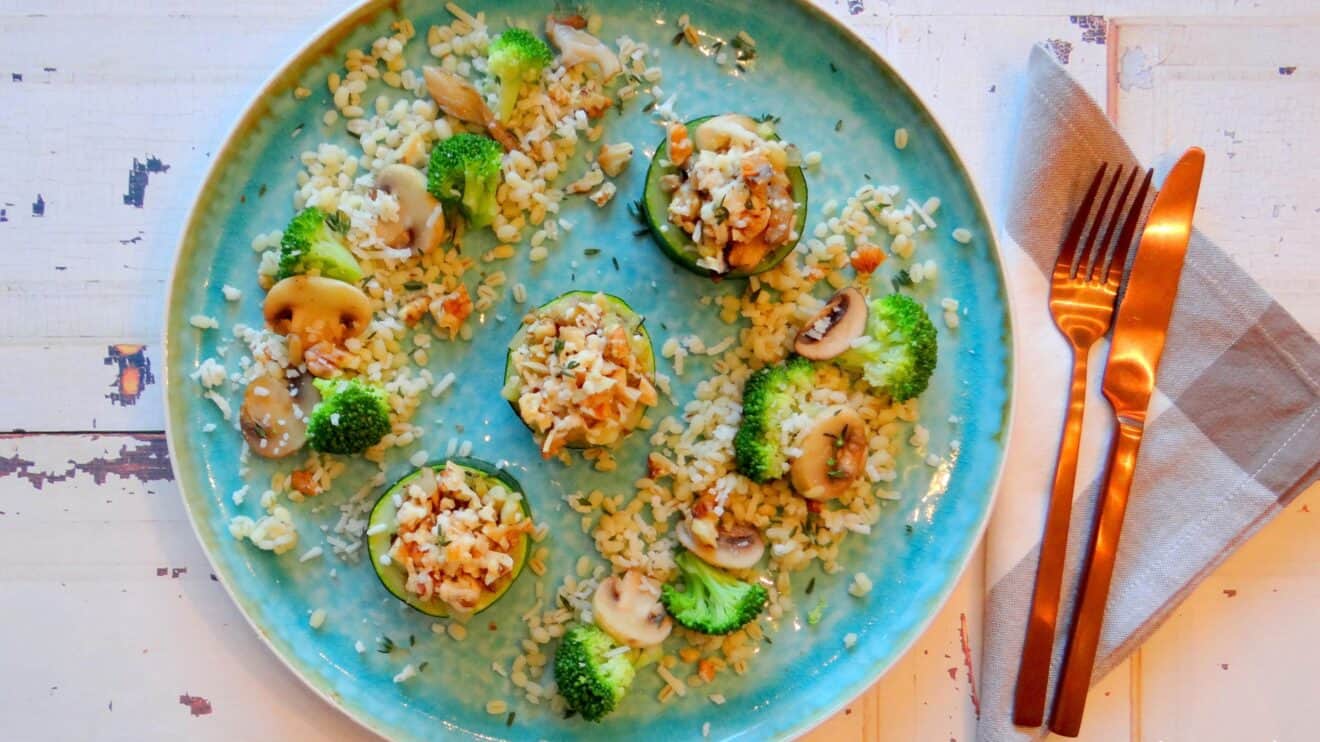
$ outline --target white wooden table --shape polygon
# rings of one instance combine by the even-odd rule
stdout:
[[[306,689],[254,636],[216,581],[186,522],[164,450],[159,373],[162,294],[181,221],[215,147],[258,84],[322,24],[342,10],[346,0],[153,0],[0,0],[0,347],[8,373],[0,386],[0,558],[0,738],[8,739],[360,739],[368,736]],[[1314,131],[1320,116],[1320,21],[1313,0],[1135,0],[1124,2],[887,0],[824,0],[823,4],[873,43],[920,90],[961,148],[998,214],[1020,75],[1030,44],[1046,40],[1111,112],[1142,158],[1195,141],[1211,154],[1199,223],[1314,333],[1320,332],[1320,264],[1314,242],[1320,227],[1320,150]],[[1320,496],[1314,488],[1217,571],[1142,649],[1093,691],[1086,739],[1313,740],[1320,647],[1311,639],[1320,598]],[[924,636],[885,678],[813,734],[810,739],[971,740],[975,729],[975,686],[984,582],[979,558]]]

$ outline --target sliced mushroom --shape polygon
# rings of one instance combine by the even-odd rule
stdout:
[[[695,537],[688,523],[682,521],[676,528],[676,534],[680,543],[687,549],[711,565],[728,569],[747,569],[756,565],[764,554],[765,544],[760,534],[752,525],[738,524],[720,530],[713,545],[699,541]]]
[[[396,247],[406,243],[418,254],[429,252],[443,242],[445,235],[445,222],[442,204],[428,192],[426,178],[419,169],[407,165],[395,163],[386,167],[376,176],[375,186],[379,189],[394,196],[399,204],[398,221],[379,224],[378,231],[387,244]]]
[[[827,500],[843,494],[864,471],[867,449],[867,435],[864,422],[859,414],[852,409],[840,406],[830,408],[800,438],[799,448],[801,452],[790,466],[790,481],[797,492],[808,499]]]
[[[722,114],[708,119],[697,126],[693,136],[693,142],[697,149],[709,151],[721,151],[736,143],[747,145],[755,144],[760,139],[757,123],[750,117],[740,114]]]
[[[264,458],[277,459],[291,455],[303,447],[306,439],[306,422],[311,410],[319,400],[319,394],[305,376],[291,381],[268,375],[251,380],[246,390],[240,412],[240,429],[253,453]]]
[[[848,287],[835,294],[815,317],[803,326],[795,339],[794,350],[803,357],[814,360],[826,360],[834,358],[849,349],[852,343],[865,332],[868,315],[866,298],[857,289]]]
[[[608,81],[623,70],[617,55],[595,36],[568,23],[560,22],[551,17],[547,22],[547,35],[550,40],[560,51],[562,64],[566,67],[587,63],[593,63],[597,65],[604,80]]]
[[[275,332],[289,337],[289,356],[293,363],[301,363],[304,350],[320,343],[328,343],[338,347],[346,339],[360,335],[366,330],[371,318],[371,307],[367,296],[357,287],[347,283],[319,276],[299,275],[282,280],[273,286],[265,299],[263,311],[267,325]]]
[[[602,582],[594,594],[592,604],[595,623],[621,643],[637,648],[659,645],[672,631],[672,622],[659,600],[660,586],[654,581],[633,569],[621,575],[612,576]]]
[[[474,86],[461,76],[436,67],[426,66],[423,70],[423,76],[428,92],[443,112],[464,122],[481,126],[508,151],[519,148],[518,141],[496,118],[494,113]]]

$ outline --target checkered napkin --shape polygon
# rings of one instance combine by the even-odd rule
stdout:
[[[1320,476],[1320,344],[1203,234],[1195,231],[1190,244],[1135,475],[1104,624],[1094,681],[1121,663],[1221,561]],[[1099,163],[1139,164],[1091,97],[1039,46],[1031,53],[1006,222],[1005,259],[1014,293],[1018,369],[1014,437],[987,542],[987,611],[984,637],[982,706],[977,738],[985,740],[1034,739],[1044,731],[1013,726],[1012,702],[1068,384],[1068,354],[1047,313],[1048,275],[1071,217]],[[1108,345],[1103,342],[1092,357],[1091,398],[1088,402],[1052,675],[1056,680],[1090,530],[1112,424],[1112,412],[1098,392]]]

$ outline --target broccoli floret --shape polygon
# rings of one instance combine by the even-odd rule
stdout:
[[[428,190],[434,197],[447,203],[459,205],[473,227],[489,226],[497,212],[496,193],[500,184],[502,149],[496,141],[485,136],[464,132],[439,142],[432,151],[427,172]]]
[[[860,374],[873,388],[887,393],[894,402],[904,402],[921,394],[927,387],[937,362],[937,331],[926,311],[917,301],[907,295],[895,293],[870,302],[864,342],[849,349],[835,359],[841,367]]]
[[[812,386],[815,376],[814,365],[810,360],[795,356],[785,362],[758,370],[749,377],[743,390],[743,416],[734,441],[735,466],[739,472],[761,484],[779,478],[784,472],[787,457],[780,447],[780,432],[784,422],[794,411],[796,402],[803,397]]]
[[[280,260],[276,279],[280,280],[315,270],[322,276],[356,284],[363,276],[362,269],[347,247],[344,234],[347,230],[343,214],[328,215],[316,207],[308,207],[294,216],[284,231],[281,242]]]
[[[529,31],[519,28],[512,28],[503,32],[490,43],[488,54],[488,70],[500,80],[499,118],[506,121],[512,113],[519,95],[525,83],[535,80],[553,59],[553,53],[546,43]]]
[[[723,635],[735,631],[754,619],[764,607],[769,594],[761,585],[745,582],[709,565],[689,552],[683,552],[674,559],[681,573],[679,585],[663,584],[660,599],[666,610],[681,626],[704,634]]]
[[[350,454],[359,453],[379,442],[391,430],[390,411],[383,390],[355,379],[348,380],[340,379],[333,380],[317,379],[312,383],[322,396],[310,414],[307,429],[307,440],[311,448],[317,451],[334,454]]]
[[[569,708],[579,713],[588,721],[597,721],[613,711],[627,692],[635,676],[635,668],[627,652],[617,652],[619,645],[612,637],[593,624],[575,626],[565,634],[556,652],[554,663],[554,674],[559,691]]]

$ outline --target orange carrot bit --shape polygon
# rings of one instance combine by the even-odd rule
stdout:
[[[700,656],[700,651],[694,647],[687,647],[679,651],[680,659],[685,663],[692,663],[698,660]]]
[[[716,674],[716,666],[710,659],[703,659],[698,664],[698,674],[706,683],[713,682]]]
[[[310,497],[318,495],[322,490],[320,486],[316,483],[311,472],[304,470],[295,470],[291,476],[291,487],[295,490],[306,496]]]
[[[850,257],[850,263],[857,273],[867,275],[872,273],[886,260],[887,256],[881,248],[873,245],[864,244],[857,247]]]

